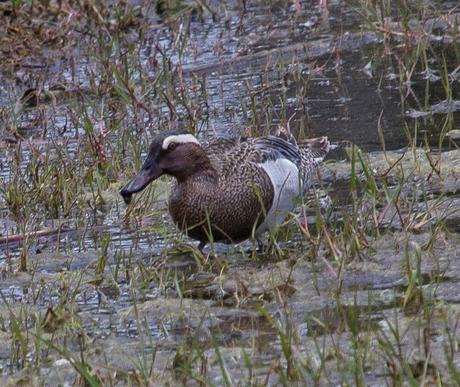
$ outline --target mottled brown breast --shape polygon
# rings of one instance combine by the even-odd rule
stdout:
[[[195,177],[181,184],[175,183],[170,196],[169,208],[172,217],[177,226],[190,237],[202,241],[238,242],[251,237],[255,229],[263,220],[266,213],[272,205],[274,194],[274,190],[267,174],[255,164],[249,163],[243,167],[239,167],[237,173],[227,173],[216,182],[211,179]]]

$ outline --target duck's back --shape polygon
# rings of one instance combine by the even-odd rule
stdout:
[[[248,173],[261,173],[261,167],[264,163],[281,159],[285,159],[290,161],[300,168],[301,161],[301,155],[297,146],[286,141],[280,137],[272,136],[250,138],[242,137],[231,139],[219,139],[204,146],[205,151],[221,179],[226,180],[244,176]]]

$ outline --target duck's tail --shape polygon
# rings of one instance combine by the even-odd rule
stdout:
[[[282,127],[280,126],[276,131],[275,135],[294,145],[298,148],[301,159],[300,162],[300,169],[305,191],[310,186],[313,174],[318,164],[322,162],[332,147],[329,140],[326,136],[315,138],[301,140],[297,141],[288,128]]]
[[[331,144],[326,136],[316,138],[301,140],[297,141],[288,128],[280,126],[275,133],[275,136],[279,137],[290,143],[295,145],[299,148],[302,158],[302,164],[306,165],[312,163],[312,162],[318,164],[323,160],[331,148]]]
[[[317,166],[325,158],[331,148],[330,142],[326,136],[316,138],[303,140],[298,142],[298,144],[302,159],[302,164],[308,164],[313,163]]]
[[[299,149],[301,157],[301,169],[304,191],[305,193],[311,185],[313,179],[313,175],[319,163],[321,163],[326,156],[330,149],[331,145],[327,137],[322,137],[304,140],[298,142]]]

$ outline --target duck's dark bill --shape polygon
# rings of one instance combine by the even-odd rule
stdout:
[[[151,182],[163,174],[161,170],[158,166],[154,166],[149,168],[142,168],[136,176],[127,184],[120,190],[120,193],[123,198],[125,203],[128,204],[130,203],[133,194],[141,191]]]

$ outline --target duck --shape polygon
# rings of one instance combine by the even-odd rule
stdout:
[[[184,130],[168,130],[159,133],[152,141],[146,158],[139,172],[119,191],[126,204],[130,204],[133,195],[145,189],[149,184],[163,175],[170,175],[173,179],[169,199],[169,212],[176,226],[190,238],[200,241],[200,250],[209,242],[238,243],[248,239],[260,241],[265,232],[276,232],[290,211],[294,209],[299,198],[306,193],[312,182],[314,172],[330,150],[330,143],[327,137],[321,137],[300,141],[296,141],[293,135],[281,129],[274,135],[254,137],[219,138],[211,142],[201,143],[196,136]]]

